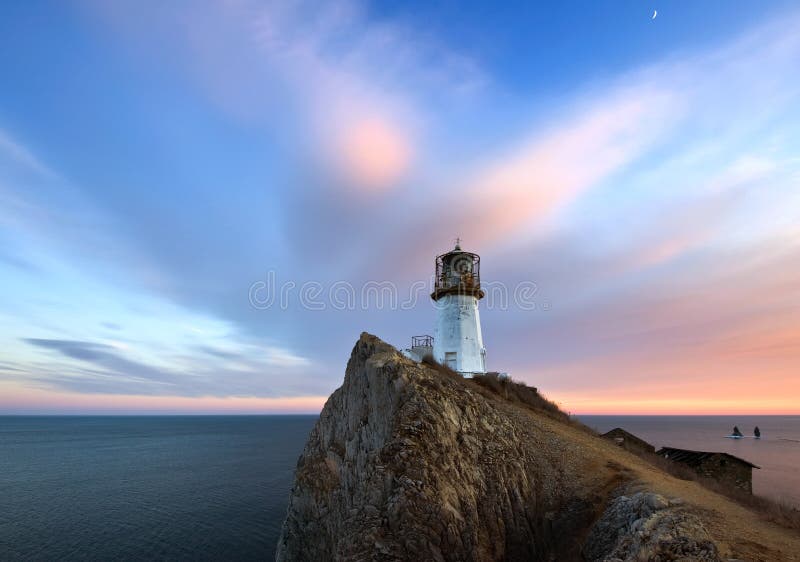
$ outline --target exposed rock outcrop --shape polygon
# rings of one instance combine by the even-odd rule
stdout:
[[[639,492],[629,496],[620,496],[613,500],[600,519],[593,527],[584,550],[586,559],[599,562],[623,562],[687,560],[716,562],[721,560],[718,550],[699,518],[685,510],[681,501],[670,501],[655,493]]]
[[[641,552],[709,552],[708,561],[716,551],[712,543],[680,510],[656,495],[638,495],[616,498],[603,516],[613,491],[626,479],[625,470],[586,445],[591,439],[577,440],[569,437],[581,430],[492,395],[475,384],[406,359],[392,347],[373,336],[363,333],[351,355],[343,385],[330,396],[299,460],[287,514],[277,552],[278,561],[389,560],[443,561],[448,560],[579,560],[585,552],[590,559],[631,560]],[[614,448],[597,437],[603,450]]]

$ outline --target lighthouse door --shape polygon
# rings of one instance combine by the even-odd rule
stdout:
[[[445,366],[453,370],[456,370],[457,364],[457,352],[445,352]]]

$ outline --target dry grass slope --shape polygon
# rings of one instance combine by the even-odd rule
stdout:
[[[748,493],[722,485],[714,480],[702,477],[686,466],[669,461],[657,455],[644,453],[638,456],[656,468],[680,480],[694,482],[708,490],[732,500],[750,511],[761,520],[776,524],[788,530],[800,532],[800,510],[788,504]],[[424,363],[446,377],[460,380],[472,387],[477,387],[487,397],[493,396],[526,408],[560,422],[568,424],[592,435],[597,436],[596,432],[559,408],[557,404],[547,399],[535,388],[507,377],[502,377],[495,373],[475,376],[471,379],[464,379],[456,372],[428,357]],[[610,465],[622,468],[618,463],[610,460]]]

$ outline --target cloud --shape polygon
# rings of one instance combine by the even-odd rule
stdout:
[[[174,386],[178,378],[174,373],[124,358],[111,346],[92,342],[67,340],[27,338],[22,340],[31,345],[49,350],[55,351],[68,358],[99,367],[99,369],[80,369],[71,376],[66,374],[44,376],[40,378],[63,387],[91,392],[107,392],[116,387],[128,387],[131,394],[147,394],[163,392],[173,393],[167,387]],[[131,388],[135,388],[139,391],[131,392]]]
[[[347,178],[347,183],[367,189],[382,189],[396,183],[409,168],[411,157],[411,143],[406,134],[394,124],[381,117],[361,119],[342,132],[342,136],[339,140],[340,147],[338,156],[343,176]]]
[[[569,230],[595,231],[599,239],[579,241],[589,247],[575,250],[608,256],[636,269],[658,266],[724,236],[737,238],[723,223],[742,211],[727,190],[752,200],[755,189],[772,194],[772,202],[786,196],[778,193],[780,184],[797,174],[797,166],[779,164],[791,155],[777,153],[776,140],[793,128],[778,116],[800,121],[790,110],[800,94],[800,84],[792,70],[800,53],[800,44],[790,22],[799,21],[796,13],[782,21],[767,23],[730,42],[705,51],[661,61],[575,92],[554,108],[541,108],[546,117],[533,115],[529,132],[501,139],[485,154],[459,159],[445,177],[429,181],[401,203],[410,209],[401,219],[391,217],[396,235],[381,241],[394,249],[387,261],[370,259],[363,267],[379,277],[391,276],[397,262],[405,263],[407,272],[429,267],[431,254],[459,235],[469,247],[501,256],[503,262],[533,246],[537,251]],[[637,247],[641,237],[655,234],[644,249]],[[629,257],[616,256],[625,242]],[[661,226],[661,232],[653,233],[653,222]],[[760,101],[751,112],[752,100]]]
[[[458,182],[472,187],[456,195],[467,200],[455,206],[465,218],[476,245],[501,244],[516,234],[530,239],[532,233],[546,231],[553,223],[553,215],[587,194],[590,189],[602,189],[610,195],[615,186],[604,183],[615,177],[627,187],[633,182],[619,175],[626,171],[632,178],[646,166],[657,167],[666,160],[663,155],[683,151],[681,144],[707,139],[717,154],[741,151],[731,164],[706,151],[701,160],[692,163],[695,175],[701,167],[719,165],[723,172],[714,170],[711,177],[689,182],[684,189],[674,182],[687,182],[679,176],[682,166],[671,166],[661,171],[662,181],[656,194],[696,197],[692,190],[701,181],[711,190],[736,187],[762,180],[775,169],[771,158],[753,154],[753,131],[768,126],[775,135],[770,120],[788,108],[800,89],[800,83],[790,73],[800,53],[800,43],[786,23],[770,23],[726,45],[694,56],[664,61],[630,72],[604,87],[594,86],[550,119],[549,130],[512,145],[484,165],[467,173],[478,181]],[[752,115],[740,114],[755,98],[760,100],[758,111]],[[733,82],[739,86],[734,95],[727,95]]]
[[[71,358],[94,362],[101,362],[105,360],[117,358],[111,352],[114,348],[108,345],[81,341],[28,338],[22,340],[32,345],[43,348],[58,351],[64,355]]]
[[[371,19],[364,4],[349,0],[266,3],[246,0],[225,3],[199,2],[190,12],[176,6],[160,5],[145,22],[129,7],[101,2],[91,3],[93,12],[149,53],[154,33],[162,33],[165,41],[173,43],[204,92],[231,116],[244,123],[289,130],[284,139],[300,156],[303,166],[326,168],[320,177],[335,176],[319,188],[330,189],[342,186],[370,191],[397,188],[403,175],[410,170],[421,147],[417,145],[419,134],[436,115],[438,106],[444,108],[471,98],[487,81],[483,72],[471,59],[455,52],[411,24]]]
[[[506,368],[554,392],[567,393],[579,386],[583,393],[633,389],[641,396],[658,386],[660,396],[677,398],[692,388],[720,395],[719,385],[725,385],[727,396],[736,396],[744,404],[753,391],[745,381],[762,380],[764,395],[800,392],[799,380],[787,376],[800,356],[800,347],[791,345],[797,340],[795,316],[796,303],[800,301],[800,274],[792,266],[800,257],[800,245],[788,250],[784,249],[765,256],[760,245],[723,256],[706,253],[698,257],[695,265],[703,265],[700,270],[686,274],[686,266],[663,272],[658,278],[641,278],[578,307],[556,306],[523,324],[505,328],[499,336],[506,339],[506,349],[514,350],[505,359],[514,358]],[[732,380],[741,380],[743,384],[731,389]],[[531,344],[537,352],[529,355]]]
[[[531,234],[552,213],[578,198],[587,190],[598,185],[604,178],[639,157],[658,140],[681,115],[678,94],[642,86],[608,94],[577,115],[513,149],[476,173],[478,178],[465,194],[473,208],[470,235],[480,245],[494,244],[507,240],[516,234]]]
[[[10,136],[7,132],[0,130],[0,155],[4,155],[17,164],[46,178],[55,178],[56,174],[41,162],[24,146]]]
[[[126,357],[126,348],[89,341],[31,338],[23,338],[22,341],[37,348],[55,352],[71,361],[9,362],[5,369],[7,379],[35,381],[48,387],[74,392],[122,395],[151,395],[201,397],[265,397],[296,396],[303,386],[297,384],[298,369],[311,367],[308,361],[276,348],[259,349],[255,346],[234,353],[206,346],[198,346],[203,355],[194,354],[171,360],[172,367],[160,367]],[[314,381],[313,373],[303,378],[306,385]]]
[[[237,359],[241,359],[241,356],[237,353],[225,351],[207,346],[198,346],[197,350],[210,355],[218,358],[232,360]]]

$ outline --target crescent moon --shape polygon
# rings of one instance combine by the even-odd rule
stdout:
[[[657,16],[657,10],[654,10],[654,12],[651,18],[653,21]]]

